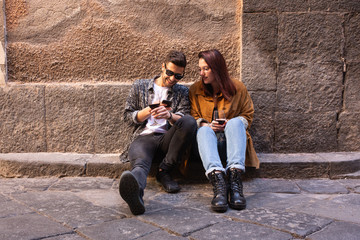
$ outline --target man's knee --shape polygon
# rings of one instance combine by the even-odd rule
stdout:
[[[181,126],[181,128],[188,132],[190,132],[195,133],[197,129],[197,125],[196,121],[193,117],[189,115],[186,115],[179,119]]]

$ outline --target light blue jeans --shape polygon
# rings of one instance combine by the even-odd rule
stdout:
[[[238,118],[233,118],[228,121],[224,131],[226,139],[226,168],[223,167],[219,154],[218,143],[217,137],[215,133],[210,127],[206,126],[199,128],[197,134],[197,140],[199,152],[205,170],[206,177],[211,171],[218,170],[224,172],[229,168],[236,168],[240,169],[245,173],[245,161],[246,145],[247,139],[245,126],[243,122]]]

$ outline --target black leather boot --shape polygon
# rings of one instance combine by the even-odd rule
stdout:
[[[233,168],[229,169],[228,170],[228,179],[230,187],[229,190],[229,206],[234,209],[241,210],[246,208],[246,200],[243,194],[243,186],[241,178],[241,173],[243,172],[239,169]]]
[[[228,207],[227,198],[227,189],[225,179],[225,174],[222,172],[216,172],[215,170],[208,174],[208,177],[213,187],[214,195],[214,196],[211,203],[211,208],[215,211],[220,212],[224,212],[226,211]]]
[[[180,191],[181,189],[177,182],[172,179],[170,174],[169,171],[161,170],[160,172],[159,170],[156,176],[157,181],[160,182],[166,192],[171,193],[176,193]]]

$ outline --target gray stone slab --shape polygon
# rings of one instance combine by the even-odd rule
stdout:
[[[34,212],[35,211],[31,209],[14,201],[10,200],[6,201],[2,201],[0,200],[1,207],[0,210],[0,218],[8,217],[13,216],[22,215]],[[1,196],[0,194],[0,198],[1,200]]]
[[[233,221],[228,221],[219,223],[195,232],[190,235],[191,238],[202,240],[208,240],[212,239],[216,240],[221,239],[227,240],[227,239],[231,240],[236,239],[246,239],[261,240],[265,239],[288,240],[292,239],[292,235],[277,230],[253,224],[241,222]]]
[[[337,181],[336,180],[320,179],[306,179],[304,180],[297,180],[295,181],[298,186],[304,191],[311,193],[326,194],[346,194],[350,192],[342,185]]]
[[[182,239],[184,240],[189,238],[174,235],[174,234],[169,233],[165,231],[159,231],[161,230],[157,231],[156,231],[142,237],[136,239],[145,240],[151,239],[162,240],[178,240]]]
[[[340,184],[341,184],[345,187],[351,191],[355,192],[356,193],[360,193],[356,191],[360,189],[360,179],[340,179],[338,180]]]
[[[288,154],[282,153],[258,153],[258,157],[259,157],[261,163],[280,163],[284,162],[289,163],[320,163],[326,161],[322,157],[317,154],[311,153],[286,153]]]
[[[291,212],[278,209],[264,208],[258,208],[256,209],[240,211],[230,211],[225,214],[238,219],[255,223],[259,223],[265,226],[283,231],[289,232],[299,237],[304,237],[321,229],[325,226],[332,222],[334,220],[314,216],[307,214]]]
[[[13,197],[18,200],[44,214],[52,217],[58,221],[69,225],[76,228],[121,218],[124,216],[112,210],[102,207],[96,206],[89,202],[83,200],[70,192],[45,192],[41,193],[33,192],[26,192],[28,193],[13,194]]]
[[[30,191],[44,191],[48,189],[52,184],[59,180],[59,178],[7,178],[0,178],[0,185],[1,187],[0,192],[7,193],[23,192]]]
[[[1,167],[0,168],[0,174],[9,177],[29,177],[52,176],[78,176],[84,173],[85,169],[86,160],[92,156],[91,154],[57,153],[9,153],[7,154],[0,154]]]
[[[42,239],[46,240],[82,240],[86,239],[75,233],[71,234],[64,234],[51,237],[45,238]]]
[[[245,193],[253,193],[264,192],[285,193],[300,193],[300,190],[294,181],[290,180],[276,179],[271,179],[255,178],[257,179],[252,179],[248,181],[244,181],[243,184]]]
[[[152,200],[160,202],[166,204],[174,206],[183,207],[190,207],[205,210],[209,210],[211,200],[213,195],[213,191],[211,190],[207,192],[202,191],[196,192],[184,192],[182,191],[176,194],[169,194],[164,192],[156,193],[152,196],[149,198]]]
[[[261,198],[262,196],[263,198],[263,193],[260,193],[260,197],[263,203],[263,207],[267,207],[279,209],[285,209],[290,210],[295,206],[297,206],[305,202],[312,202],[322,200],[327,200],[332,197],[332,195],[320,194],[278,194],[273,198],[277,200],[275,201],[271,201]],[[258,207],[262,207],[260,204]]]
[[[326,153],[315,153],[315,155],[320,157],[326,161],[333,163],[340,162],[353,161],[360,160],[360,152],[330,152]]]
[[[86,171],[86,176],[97,177],[95,176],[100,176],[114,178],[118,178],[121,176],[122,172],[126,170],[130,170],[130,162],[123,163],[120,161],[119,154],[96,154],[92,156],[92,158],[87,162]],[[127,132],[129,131],[124,131]]]
[[[36,214],[27,214],[13,217],[5,218],[0,218],[0,239],[15,239],[19,240],[26,239],[38,239],[50,236],[67,233],[72,233],[73,231],[50,219],[40,215]]]
[[[345,204],[358,205],[359,208],[360,206],[360,195],[358,194],[345,194],[343,195],[339,195],[335,196],[332,198],[332,202],[341,204]]]
[[[97,178],[83,177],[70,177],[66,178],[62,178],[50,187],[49,190],[58,191],[70,191],[75,192],[91,190],[111,189],[113,184],[115,180],[113,179],[105,178],[101,177]]]
[[[144,223],[136,219],[132,218],[126,218],[124,219],[111,221],[91,226],[79,228],[78,231],[85,235],[87,237],[91,239],[103,240],[114,239],[125,239],[123,240],[132,239],[136,239],[140,237],[145,236],[153,232],[159,231],[159,228],[153,226],[149,224]]]
[[[315,200],[307,202],[303,202],[300,204],[296,205],[291,208],[292,211],[301,212],[313,215],[330,218],[343,221],[351,222],[359,224],[360,222],[360,205],[347,203],[355,200],[350,197],[345,197],[342,201],[340,197],[332,201],[330,196],[329,199]],[[355,199],[357,197],[355,193]]]
[[[313,234],[309,236],[310,239],[315,240],[358,240],[360,235],[360,226],[358,225],[345,222],[333,222],[333,223],[329,225],[324,229],[323,230]]]
[[[303,195],[297,194],[272,193],[266,192],[265,193],[261,193],[249,194],[249,196],[246,196],[247,204],[247,209],[259,208],[269,206],[279,206],[280,208],[284,208],[288,205],[292,206],[293,205],[299,204],[299,199],[304,199]],[[305,199],[308,200],[308,198]]]
[[[158,211],[150,212],[140,216],[139,218],[151,223],[158,225],[167,230],[178,234],[184,236],[188,236],[192,232],[196,231],[223,221],[225,221],[222,214],[217,214],[190,208],[181,207],[177,207]]]

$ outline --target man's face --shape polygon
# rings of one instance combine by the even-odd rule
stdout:
[[[171,62],[167,62],[169,63],[163,63],[162,68],[162,72],[161,76],[162,80],[162,87],[171,87],[177,83],[183,77],[185,68],[176,65]]]

